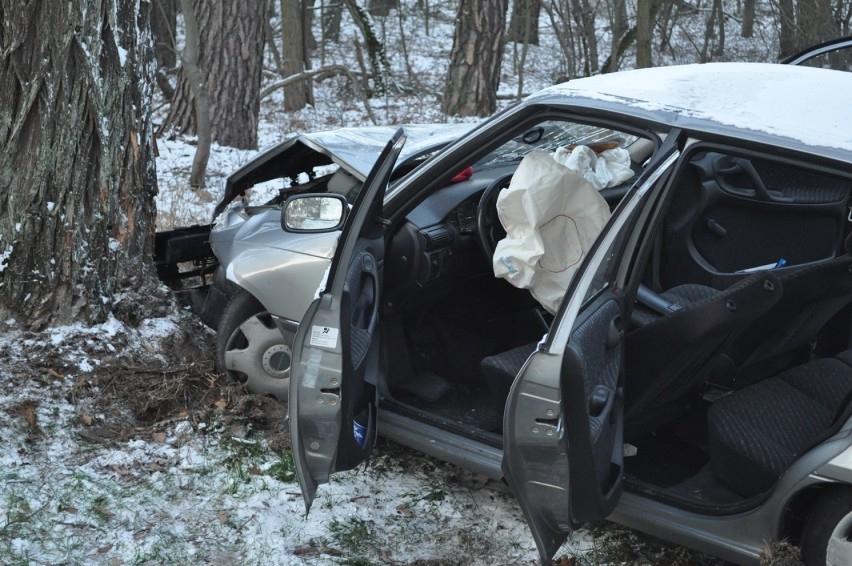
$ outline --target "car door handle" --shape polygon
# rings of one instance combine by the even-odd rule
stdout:
[[[589,416],[595,418],[606,417],[612,408],[614,396],[615,392],[611,389],[602,385],[598,385],[593,390],[589,398],[588,411],[589,409]]]
[[[618,315],[611,320],[606,339],[606,349],[612,349],[622,342],[624,331],[622,328],[622,317]]]

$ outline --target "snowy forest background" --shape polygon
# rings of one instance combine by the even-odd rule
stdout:
[[[208,221],[226,176],[265,147],[298,132],[359,125],[477,120],[543,86],[588,75],[636,67],[730,60],[775,61],[813,43],[850,33],[850,0],[373,0],[294,0],[243,2],[229,0],[138,0],[45,2],[38,0],[0,0],[0,393],[0,564],[91,563],[118,564],[202,563],[215,564],[533,564],[536,549],[515,501],[503,486],[389,444],[380,445],[371,465],[332,481],[306,519],[282,423],[287,409],[273,400],[249,396],[222,378],[212,362],[212,333],[176,303],[156,279],[151,261],[154,231]],[[717,563],[707,558],[607,525],[593,525],[573,536],[559,554],[558,564],[657,563]]]

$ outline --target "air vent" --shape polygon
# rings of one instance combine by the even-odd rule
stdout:
[[[429,251],[447,246],[451,241],[452,236],[449,230],[444,225],[439,225],[423,230],[420,232],[423,236],[425,238],[426,250]]]

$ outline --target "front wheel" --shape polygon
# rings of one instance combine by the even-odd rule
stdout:
[[[818,495],[808,515],[801,539],[802,560],[806,566],[847,566],[852,564],[852,489],[846,488],[838,490],[828,490]]]
[[[243,290],[233,297],[223,313],[218,329],[217,342],[217,359],[220,370],[234,381],[242,384],[252,393],[273,396],[280,401],[286,401],[288,397],[291,357],[294,334],[290,333],[284,335],[278,328],[270,315],[259,301],[249,293]]]

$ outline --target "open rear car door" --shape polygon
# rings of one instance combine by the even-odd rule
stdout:
[[[320,484],[326,483],[331,473],[352,469],[368,456],[376,436],[375,378],[378,372],[378,323],[384,250],[384,228],[380,216],[384,194],[397,158],[405,142],[405,136],[400,128],[388,143],[369,175],[345,223],[330,270],[325,289],[309,308],[295,338],[289,398],[289,421],[296,471],[308,511]]]
[[[569,533],[586,521],[605,519],[615,508],[622,492],[623,476],[624,334],[628,324],[630,288],[638,286],[636,260],[648,246],[648,232],[655,216],[652,199],[662,198],[659,188],[672,169],[679,155],[675,144],[678,135],[673,133],[621,204],[572,281],[549,334],[529,358],[512,385],[504,415],[504,449],[502,469],[506,480],[518,499],[534,537],[543,563],[548,564]]]

